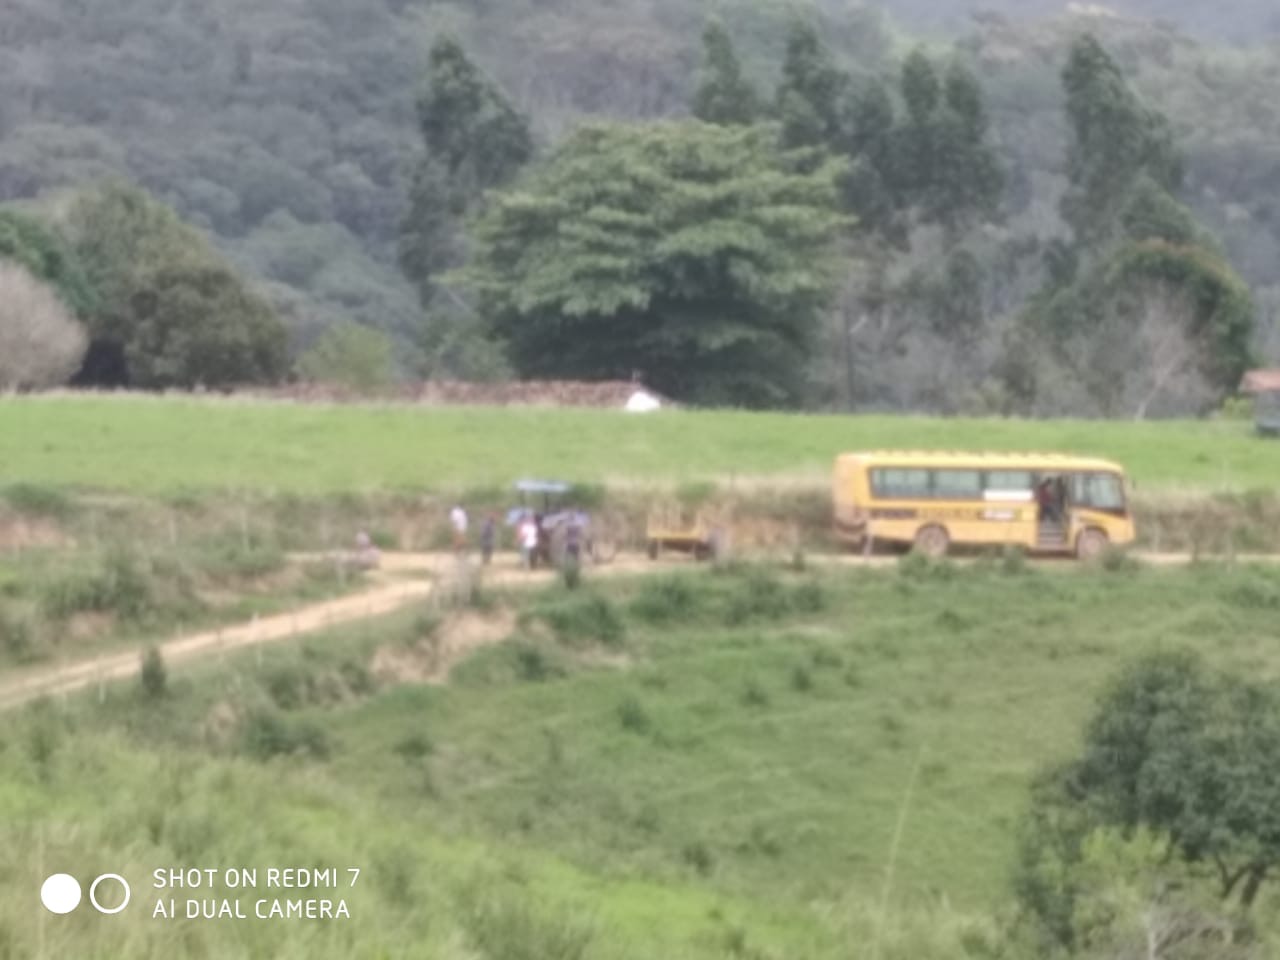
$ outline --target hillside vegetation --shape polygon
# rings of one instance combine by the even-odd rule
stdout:
[[[828,2],[794,8],[764,0],[736,0],[715,10],[723,31],[705,51],[697,43],[709,11],[683,0],[635,4],[366,3],[176,4],[155,0],[109,5],[3,0],[0,79],[9,93],[0,120],[0,200],[20,201],[54,223],[67,216],[61,194],[109,174],[127,175],[215,238],[237,267],[258,277],[289,332],[292,361],[327,331],[338,331],[301,370],[305,376],[342,376],[346,351],[362,385],[397,375],[615,375],[637,369],[677,385],[691,379],[668,359],[696,349],[730,365],[751,342],[786,362],[787,390],[729,392],[733,403],[943,411],[1172,416],[1204,413],[1235,387],[1242,366],[1273,354],[1279,240],[1271,211],[1276,163],[1274,50],[1192,39],[1199,18],[1188,4],[1120,4],[1121,12],[1170,17],[1172,24],[1038,7],[941,26],[892,18],[909,8]],[[779,125],[781,146],[830,153],[851,225],[837,245],[842,282],[803,303],[792,329],[776,329],[792,307],[777,293],[821,285],[767,260],[748,223],[726,217],[703,226],[690,183],[724,171],[672,168],[661,195],[686,199],[648,222],[633,219],[644,195],[617,196],[598,214],[644,238],[653,230],[682,237],[635,283],[635,247],[605,248],[590,217],[573,227],[583,248],[537,270],[512,270],[511,249],[538,249],[540,223],[510,212],[556,209],[588,151],[569,135],[585,121],[624,121],[626,133],[596,142],[593,172],[631,168],[655,151],[711,142],[696,126],[650,124],[695,113],[718,124],[738,121],[699,110],[707,83],[737,75],[755,107],[739,118]],[[161,299],[152,316],[120,318],[113,302],[88,315],[137,326],[143,341],[122,346],[134,358],[183,345],[159,329],[237,308],[261,342],[229,332],[218,346],[241,345],[225,364],[207,370],[179,356],[135,381],[139,386],[228,382],[228,364],[246,380],[286,376],[283,335],[212,259],[201,264],[150,264],[130,281],[132,310]],[[638,328],[653,342],[639,358],[565,342],[531,360],[511,333],[563,315]],[[752,147],[745,169],[795,172],[796,156]],[[1265,15],[1255,4],[1219,18],[1231,33],[1263,30]],[[492,270],[470,291],[445,269],[466,265],[472,248]],[[699,256],[712,265],[743,255],[728,287],[680,260]],[[593,292],[591,269],[628,258],[623,283]],[[508,200],[486,218],[485,188],[499,188]],[[361,336],[352,324],[389,333],[398,348]],[[829,227],[809,216],[805,242],[822,240]],[[1090,136],[1082,118],[1105,114],[1106,134]],[[823,184],[808,184],[805,203],[821,203]]]
[[[1035,774],[1074,753],[1096,697],[1116,671],[1151,649],[1194,649],[1263,680],[1280,676],[1270,625],[1280,584],[1271,573],[1207,566],[1179,573],[1121,569],[1072,575],[1031,572],[1010,561],[969,570],[908,562],[899,570],[828,578],[749,567],[570,592],[558,587],[526,599],[488,597],[489,617],[515,603],[514,637],[456,667],[448,687],[402,686],[369,670],[378,647],[426,659],[449,622],[400,618],[160,680],[9,717],[0,751],[0,807],[9,837],[0,874],[0,922],[10,956],[31,956],[40,933],[24,899],[50,864],[120,872],[134,882],[138,902],[109,926],[86,916],[45,926],[46,947],[85,957],[248,956],[569,960],[738,957],[817,960],[865,956],[870,943],[885,960],[1046,955],[1011,925],[1017,840]],[[348,900],[351,922],[172,924],[151,918],[150,872],[159,865],[197,864],[360,866],[358,887],[329,893]],[[1275,945],[1275,880],[1266,882],[1256,908],[1258,957]],[[1093,929],[1125,943],[1141,937],[1141,915],[1117,910]],[[1105,889],[1120,898],[1128,888],[1118,871]],[[224,890],[172,896],[240,896]]]

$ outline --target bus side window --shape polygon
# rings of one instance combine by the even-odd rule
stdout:
[[[872,485],[873,495],[879,499],[919,499],[931,497],[930,471],[919,469],[884,468],[872,470]]]

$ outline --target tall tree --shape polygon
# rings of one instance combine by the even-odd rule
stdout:
[[[1105,415],[1199,414],[1236,385],[1252,359],[1253,305],[1247,287],[1174,195],[1182,180],[1181,161],[1165,117],[1141,104],[1116,64],[1092,36],[1077,40],[1062,74],[1071,139],[1068,161],[1070,184],[1062,202],[1063,217],[1074,230],[1070,244],[1052,248],[1048,284],[1031,305],[1025,321],[1038,330],[1073,378],[1085,385]]]
[[[181,221],[173,211],[134,186],[114,181],[78,195],[67,214],[66,231],[97,297],[97,305],[89,319],[90,349],[77,381],[92,385],[159,387],[222,386],[276,381],[284,375],[287,363],[287,337],[283,326],[268,303],[248,286],[198,231]]]
[[[830,162],[809,173],[796,173],[769,130],[684,122],[625,126],[589,126],[574,133],[520,190],[500,195],[478,223],[470,283],[519,372],[529,376],[627,377],[638,370],[652,386],[684,401],[769,407],[791,403],[798,398],[814,329],[833,282],[832,241],[842,222],[836,209],[838,166]]]
[[[749,124],[759,119],[760,104],[755,90],[743,75],[728,31],[719,19],[708,21],[703,34],[703,61],[693,102],[693,116],[706,122],[724,125]]]
[[[1108,240],[1116,223],[1115,212],[1122,209],[1136,181],[1144,175],[1168,192],[1176,192],[1182,184],[1183,166],[1168,123],[1161,114],[1144,106],[1130,88],[1119,67],[1093,36],[1084,34],[1073,45],[1061,78],[1066,96],[1066,115],[1072,134],[1068,157],[1069,189],[1062,199],[1062,213],[1082,244],[1093,245]]]
[[[844,139],[841,103],[848,79],[837,65],[810,19],[798,17],[792,21],[788,34],[780,84],[777,91],[777,113],[782,125],[782,142],[787,147],[837,147]]]
[[[485,191],[508,182],[533,154],[533,140],[529,125],[496,85],[481,72],[455,38],[446,36],[436,41],[431,50],[425,87],[417,102],[417,114],[425,148],[411,185],[410,208],[401,226],[400,248],[402,268],[419,289],[425,305],[433,299],[435,282],[443,270],[462,262],[462,221],[477,204]]]

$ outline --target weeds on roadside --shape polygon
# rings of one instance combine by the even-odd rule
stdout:
[[[157,700],[163,697],[167,691],[167,672],[161,652],[157,646],[153,645],[148,647],[142,658],[140,677],[141,688],[146,698],[152,700]]]
[[[13,510],[21,514],[60,520],[65,520],[75,512],[75,504],[71,497],[61,490],[54,487],[25,483],[8,486],[3,492],[3,498]]]

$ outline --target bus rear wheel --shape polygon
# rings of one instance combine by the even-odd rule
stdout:
[[[949,535],[944,527],[937,525],[930,525],[920,529],[917,533],[914,540],[914,549],[919,553],[930,558],[940,558],[946,555],[950,544]]]
[[[1094,528],[1083,530],[1077,539],[1076,550],[1076,555],[1079,560],[1087,562],[1094,562],[1100,559],[1109,546],[1109,539],[1104,531]]]

